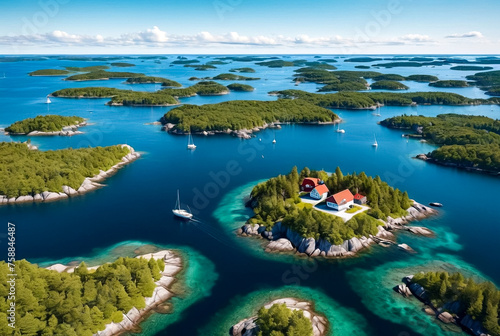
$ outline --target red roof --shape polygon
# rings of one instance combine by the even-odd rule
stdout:
[[[358,194],[354,195],[354,199],[358,200],[362,200],[360,199],[367,197],[361,194],[357,193]]]
[[[317,191],[319,195],[321,195],[325,193],[328,193],[329,191],[326,185],[325,184],[321,184],[317,186],[313,189]]]
[[[354,197],[350,191],[351,190],[347,189],[328,197],[326,201],[332,203],[340,205],[344,204],[348,202],[353,201]]]
[[[306,177],[302,182],[302,185],[309,184],[313,186],[319,185],[318,184],[320,180],[319,178]]]

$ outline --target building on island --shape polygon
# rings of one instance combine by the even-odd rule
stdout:
[[[326,201],[326,206],[338,211],[346,210],[352,206],[354,202],[354,197],[350,190],[346,189],[327,198]]]
[[[367,203],[367,197],[358,193],[355,195],[354,196],[354,203],[359,204],[357,205],[362,205]]]
[[[326,185],[324,184],[320,184],[314,188],[310,193],[310,197],[317,199],[322,199],[322,198],[327,196],[329,191]]]
[[[320,179],[318,178],[306,177],[302,182],[301,186],[301,190],[305,192],[311,192],[314,188],[320,184]]]

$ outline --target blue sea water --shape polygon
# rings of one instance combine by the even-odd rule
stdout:
[[[433,116],[443,113],[474,114],[500,118],[500,106],[456,106],[382,107],[379,118],[366,111],[335,110],[343,119],[344,134],[334,133],[334,126],[287,125],[280,130],[264,130],[251,140],[242,140],[228,136],[193,137],[198,149],[186,151],[187,138],[162,132],[159,126],[145,124],[157,120],[173,107],[105,107],[106,99],[73,99],[53,98],[50,105],[44,104],[46,95],[56,90],[71,87],[102,86],[152,91],[160,87],[154,84],[126,85],[121,78],[105,81],[67,82],[60,77],[31,77],[26,74],[37,69],[97,65],[105,62],[50,60],[0,63],[0,96],[0,128],[15,121],[42,114],[78,115],[89,119],[91,125],[82,129],[86,134],[70,137],[31,137],[32,142],[44,150],[72,147],[101,146],[126,143],[143,153],[142,158],[125,167],[105,182],[106,187],[79,197],[48,204],[28,204],[0,207],[0,217],[7,228],[7,220],[16,224],[17,257],[35,261],[77,261],[100,250],[129,241],[143,241],[164,246],[188,246],[207,259],[207,274],[219,274],[210,295],[198,297],[171,323],[150,328],[150,335],[195,335],[210,329],[219,336],[228,322],[212,317],[224,315],[236,300],[255,302],[261,291],[278,292],[291,285],[300,287],[305,296],[334,303],[332,315],[342,320],[352,312],[354,322],[360,315],[364,321],[356,324],[361,334],[388,335],[450,334],[456,331],[441,330],[431,319],[424,317],[415,325],[408,324],[408,318],[419,314],[414,303],[403,302],[389,291],[399,275],[426,267],[441,267],[446,264],[471,271],[498,284],[500,280],[500,268],[498,264],[500,224],[494,198],[500,187],[499,178],[429,164],[412,158],[416,154],[432,151],[432,145],[402,138],[401,132],[384,128],[376,123],[383,118],[406,113]],[[374,248],[357,259],[309,262],[301,259],[265,255],[254,241],[235,237],[234,229],[248,218],[249,212],[242,205],[245,196],[258,181],[289,171],[293,165],[333,171],[338,165],[346,173],[354,171],[380,176],[392,185],[408,192],[411,198],[423,203],[435,201],[445,204],[438,216],[422,222],[438,233],[437,238],[420,238],[401,233],[397,239],[412,246],[418,253],[412,256],[393,249]],[[178,65],[168,66],[176,57],[170,56],[159,65],[150,60],[124,60],[136,64],[134,68],[113,68],[112,71],[133,71],[175,80],[186,86],[194,84],[187,78],[211,76],[239,67],[249,66],[256,69],[256,73],[242,75],[262,78],[248,83],[256,88],[255,92],[232,93],[222,96],[183,98],[182,103],[205,104],[238,99],[274,100],[269,91],[281,89],[298,89],[315,92],[319,86],[313,83],[294,85],[292,78],[295,67],[272,69],[242,62],[218,66],[216,70],[198,71]],[[449,66],[438,67],[374,69],[384,73],[437,75],[440,79],[461,79],[474,72],[452,71]],[[423,83],[404,82],[413,91],[445,91],[459,93],[469,97],[487,98],[484,92],[474,87],[454,89],[432,88]],[[195,212],[197,221],[187,223],[176,220],[171,214],[178,188],[181,192],[181,200]],[[354,70],[355,63],[345,63],[340,59],[335,65],[342,70]],[[11,137],[1,134],[0,141],[25,141],[26,137]],[[371,146],[375,134],[379,145],[376,149]],[[313,60],[312,56],[293,56],[292,58]],[[2,250],[6,251],[5,239],[0,237]],[[214,57],[199,59],[208,62]],[[233,81],[219,81],[227,85]],[[277,144],[270,143],[275,136]]]

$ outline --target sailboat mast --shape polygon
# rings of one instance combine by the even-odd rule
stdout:
[[[180,209],[180,201],[179,190],[177,190],[177,199],[176,206],[178,209],[179,211]]]

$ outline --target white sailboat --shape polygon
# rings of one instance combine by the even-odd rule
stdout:
[[[378,147],[378,145],[375,134],[374,135],[374,143],[371,145],[374,147]]]
[[[274,138],[272,142],[274,144],[276,144],[276,140],[275,131],[274,134]]]
[[[194,143],[192,139],[191,133],[189,133],[188,136],[188,143],[187,148],[192,150],[195,149],[196,149],[196,145]]]
[[[50,104],[51,102],[50,98],[49,97],[48,95],[46,98],[46,104]]]
[[[340,129],[339,126],[339,124],[337,124],[338,128],[337,126],[336,132],[339,133],[345,133],[345,130],[344,129]]]
[[[381,116],[380,112],[380,108],[378,105],[377,108],[375,112],[371,114],[374,116],[380,117]]]
[[[177,199],[175,207],[172,211],[175,216],[186,219],[190,219],[194,216],[190,212],[184,209],[181,209],[180,205],[180,201],[179,190],[177,190]]]

